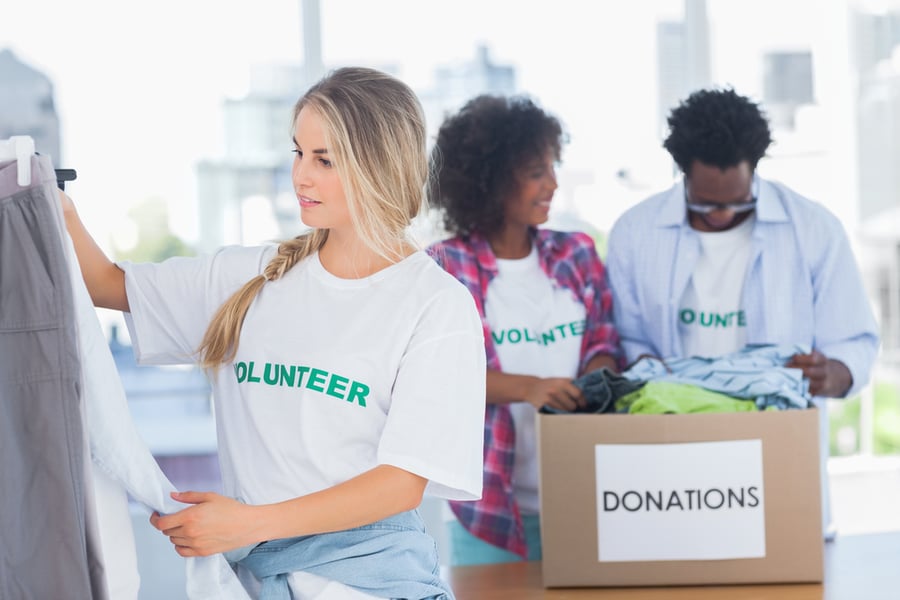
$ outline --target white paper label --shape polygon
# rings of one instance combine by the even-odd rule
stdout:
[[[659,444],[596,444],[596,473],[599,561],[708,560],[765,557],[765,520],[761,439],[714,442]]]

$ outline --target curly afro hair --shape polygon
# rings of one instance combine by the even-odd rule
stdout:
[[[559,161],[562,145],[565,141],[561,124],[555,117],[545,112],[525,96],[509,97],[482,95],[470,100],[454,115],[448,117],[441,126],[431,155],[432,177],[429,195],[432,203],[443,210],[445,228],[453,235],[464,235],[474,232],[489,235],[499,230],[504,223],[504,200],[517,189],[519,171],[534,161],[544,158],[550,150]]]
[[[669,114],[668,121],[670,132],[663,144],[683,172],[688,176],[694,160],[718,167],[723,170],[737,165],[746,160],[754,170],[772,141],[767,118],[757,105],[746,97],[738,95],[733,89],[713,89],[694,92]]]

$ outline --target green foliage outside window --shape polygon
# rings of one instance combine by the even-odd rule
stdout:
[[[892,383],[878,382],[874,384],[874,400],[872,453],[877,455],[900,454],[900,386]],[[831,402],[829,409],[830,423],[830,455],[835,456],[853,454],[860,451],[860,425],[861,403],[859,395],[848,399]]]
[[[191,256],[195,254],[195,250],[171,232],[168,222],[168,214],[164,200],[153,198],[146,200],[129,210],[128,215],[135,224],[137,237],[133,247],[126,249],[119,248],[113,242],[113,251],[116,261],[147,262],[159,262],[174,256]]]

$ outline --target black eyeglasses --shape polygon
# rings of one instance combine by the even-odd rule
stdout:
[[[758,192],[758,179],[754,175],[753,185],[753,193],[750,200],[730,203],[699,203],[691,202],[687,190],[687,178],[685,177],[683,183],[685,203],[687,210],[695,213],[704,214],[708,214],[719,211],[729,211],[735,213],[744,213],[754,210],[757,202]]]

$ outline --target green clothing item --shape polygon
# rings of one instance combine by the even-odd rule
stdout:
[[[753,400],[743,400],[688,384],[650,381],[641,388],[620,398],[616,403],[616,409],[620,412],[626,412],[634,414],[673,414],[750,412],[758,410]]]

